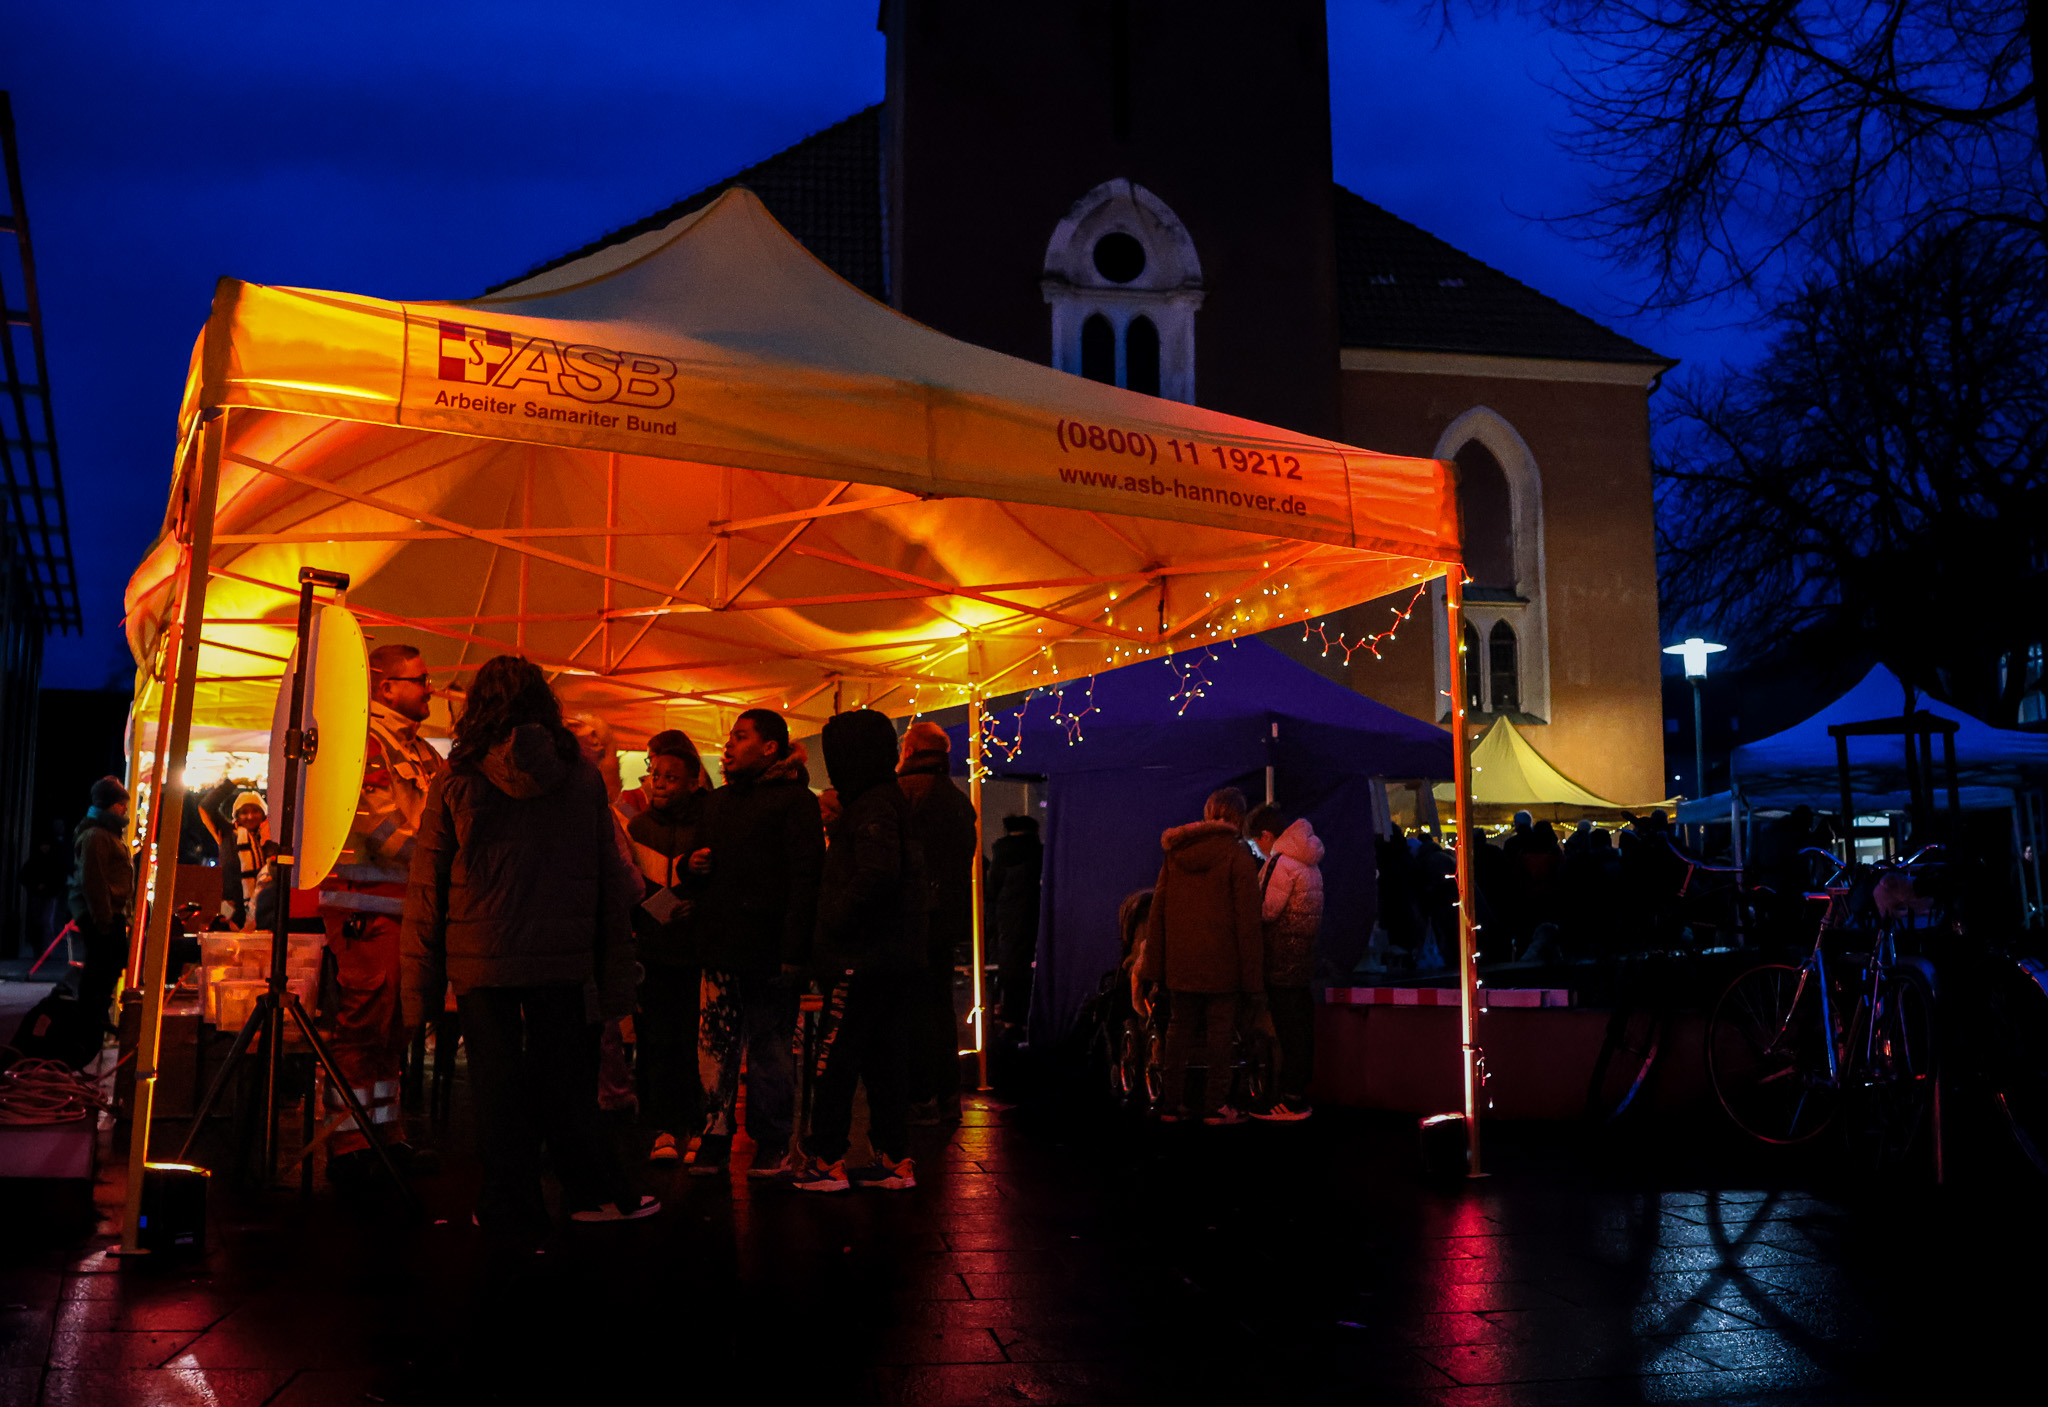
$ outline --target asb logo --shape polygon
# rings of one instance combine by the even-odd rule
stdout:
[[[488,385],[511,353],[512,341],[509,332],[471,327],[443,320],[440,324],[440,380]]]
[[[530,337],[443,320],[439,324],[439,379],[493,387],[506,392],[528,387],[587,404],[620,403],[654,410],[669,406],[675,398],[676,363],[667,357],[578,344],[564,345],[545,337]]]

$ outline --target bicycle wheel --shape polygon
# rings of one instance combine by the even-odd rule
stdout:
[[[1648,1102],[1642,1096],[1660,1052],[1665,1024],[1661,1010],[1646,1004],[1632,1004],[1617,1007],[1610,1017],[1603,1044],[1595,1062],[1588,1087],[1586,1106],[1587,1119],[1602,1124],[1613,1122]]]
[[[1105,1023],[1097,1027],[1089,1042],[1088,1059],[1091,1081],[1099,1080],[1102,1087],[1113,1100],[1120,1100],[1123,1093],[1121,1086],[1120,1036],[1117,1029]]]
[[[1733,980],[1717,1003],[1707,1031],[1707,1069],[1718,1100],[1736,1126],[1754,1138],[1777,1145],[1803,1142],[1821,1132],[1834,1117],[1841,1093],[1828,1072],[1827,1041],[1817,976],[1802,968],[1770,963],[1752,969]]]
[[[2006,1126],[2022,1154],[2038,1172],[2048,1176],[2048,966],[2034,959],[2013,960],[1992,982],[1984,1011],[1986,1070]]]
[[[1139,1022],[1134,1019],[1125,1022],[1121,1030],[1114,1081],[1118,1097],[1127,1104],[1142,1106],[1145,1102],[1144,1079],[1143,1075],[1145,1034]]]
[[[1852,1080],[1857,1114],[1850,1127],[1850,1145],[1859,1163],[1874,1171],[1893,1166],[1908,1157],[1928,1121],[1938,1066],[1933,992],[1925,976],[1915,968],[1899,967],[1888,970],[1879,988],[1877,1007],[1870,1015],[1868,1058]],[[1852,1062],[1864,1058],[1860,1043],[1851,1050]]]
[[[1148,1106],[1155,1109],[1161,1109],[1164,1089],[1163,1050],[1163,1037],[1154,1029],[1143,1034],[1143,1047],[1145,1054],[1143,1073],[1143,1087]]]

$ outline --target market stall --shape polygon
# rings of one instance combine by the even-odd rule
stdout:
[[[1045,776],[1049,828],[1031,1021],[1033,1041],[1056,1039],[1119,956],[1116,908],[1127,892],[1151,885],[1159,869],[1161,831],[1200,817],[1204,798],[1215,788],[1236,783],[1254,804],[1270,796],[1293,816],[1307,816],[1326,847],[1322,944],[1331,969],[1348,973],[1362,955],[1375,920],[1371,782],[1377,778],[1449,776],[1453,767],[1450,735],[1334,682],[1255,639],[1141,663],[990,706],[989,766],[994,772]],[[965,722],[954,722],[955,757],[965,756]]]
[[[223,281],[190,366],[165,531],[130,580],[126,608],[154,786],[173,797],[193,723],[240,730],[267,724],[289,649],[298,570],[308,564],[349,574],[348,602],[376,643],[412,642],[444,680],[510,649],[548,667],[567,707],[601,713],[627,734],[678,726],[709,743],[747,706],[777,707],[801,734],[840,709],[867,705],[898,715],[983,697],[1225,640],[1424,583],[1460,561],[1450,469],[1442,462],[1386,456],[1095,383],[953,340],[898,315],[837,278],[783,231],[749,192],[736,189],[699,212],[476,301],[415,304]],[[154,807],[157,853],[174,846],[181,806]],[[161,872],[154,923],[168,922]]]
[[[1537,819],[1554,821],[1617,820],[1672,802],[1657,800],[1622,803],[1599,797],[1563,775],[1525,739],[1510,719],[1498,717],[1471,749],[1471,782],[1473,811],[1481,825],[1505,824],[1516,811],[1528,811]],[[1435,789],[1435,800],[1446,805],[1455,801],[1454,787],[1446,782]]]

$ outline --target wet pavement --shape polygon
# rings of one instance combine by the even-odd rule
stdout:
[[[1989,1383],[2038,1395],[2044,1229],[2040,1194],[1985,1146],[1952,1155],[1952,1185],[1843,1183],[1820,1149],[1789,1162],[1735,1146],[1697,1121],[1597,1138],[1575,1128],[1496,1126],[1490,1178],[1440,1187],[1423,1179],[1413,1119],[1324,1110],[1306,1124],[1215,1129],[1139,1124],[1055,1089],[1006,1105],[975,1099],[961,1128],[919,1131],[917,1189],[824,1196],[750,1187],[741,1156],[729,1181],[648,1171],[665,1213],[644,1223],[560,1229],[539,1257],[490,1248],[467,1222],[476,1169],[464,1155],[460,1092],[440,1174],[417,1181],[431,1222],[409,1222],[379,1199],[240,1194],[216,1176],[210,1253],[189,1264],[125,1265],[103,1256],[121,1191],[114,1159],[95,1194],[98,1213],[10,1191],[0,1258],[0,1404],[313,1404],[596,1401],[630,1390],[665,1398],[716,1392],[735,1402],[992,1403],[1855,1403],[1924,1397],[1960,1401]]]

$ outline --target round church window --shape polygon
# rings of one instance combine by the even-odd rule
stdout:
[[[1123,232],[1113,232],[1103,236],[1094,246],[1093,261],[1096,269],[1103,277],[1115,283],[1129,283],[1143,273],[1146,266],[1146,253],[1143,245],[1131,235]]]

